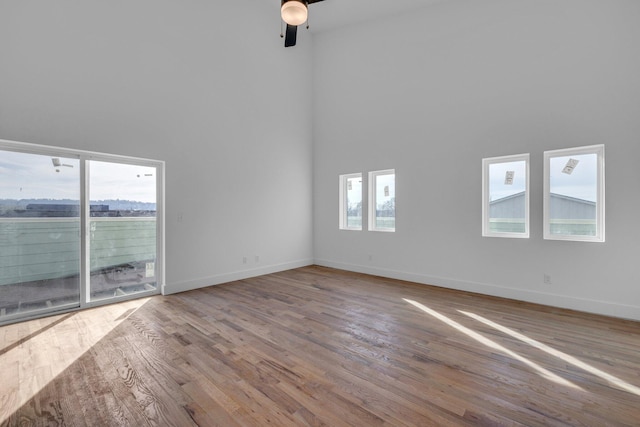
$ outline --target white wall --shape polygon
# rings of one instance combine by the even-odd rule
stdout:
[[[280,37],[279,5],[257,0],[239,2],[146,0],[130,1],[70,0],[0,1],[0,139],[4,139],[150,158],[166,161],[166,248],[167,293],[312,263],[311,91],[309,38],[300,37],[298,48],[284,49]]]
[[[284,49],[279,36],[278,6],[259,0],[239,2],[171,1],[28,0],[0,2],[0,138],[158,159],[167,163],[167,293],[310,263],[314,257],[321,264],[624,317],[640,319],[640,273],[636,265],[640,229],[637,225],[640,145],[640,3],[635,0],[486,0],[449,0],[414,13],[315,35],[311,46],[309,37],[299,37],[298,48]],[[607,171],[607,241],[603,245],[542,240],[542,154],[543,150],[606,143]],[[532,227],[530,240],[481,238],[480,185],[481,157],[531,152],[532,156]],[[338,174],[397,168],[398,230],[395,234],[338,231]],[[551,276],[553,285],[542,284],[545,273]]]
[[[443,286],[640,320],[640,271],[638,267],[640,192],[640,2],[633,0],[486,0],[452,0],[426,7],[419,12],[319,34],[314,37],[314,253],[319,264]],[[606,243],[585,243],[542,240],[543,150],[605,143],[606,147]],[[531,239],[481,238],[481,158],[488,157],[531,152]],[[397,179],[397,233],[338,231],[338,174],[395,168]],[[543,274],[551,275],[552,285],[543,284]]]

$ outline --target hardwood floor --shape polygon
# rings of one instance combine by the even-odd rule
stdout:
[[[0,424],[4,426],[114,426],[118,425],[203,426],[450,426],[479,425],[488,426],[537,425],[640,426],[640,323],[557,309],[313,266],[164,297],[156,297],[0,327]]]

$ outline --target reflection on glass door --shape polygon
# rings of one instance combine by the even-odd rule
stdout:
[[[80,305],[80,176],[78,159],[0,150],[0,322]]]
[[[89,179],[89,214],[87,231],[89,236],[89,302],[97,301],[157,290],[156,195],[156,168],[152,167],[91,160],[87,162]]]

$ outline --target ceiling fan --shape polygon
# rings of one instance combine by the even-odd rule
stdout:
[[[308,5],[314,3],[319,2],[324,0],[281,0],[281,15],[282,19],[287,25],[285,35],[285,47],[296,46],[297,31],[297,27],[308,21]]]
[[[62,164],[60,158],[52,158],[52,163],[55,168],[56,168],[56,172],[60,172],[59,166],[60,168],[61,166],[73,168],[73,165],[69,164]]]

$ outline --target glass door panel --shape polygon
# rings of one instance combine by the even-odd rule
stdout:
[[[0,322],[80,305],[80,169],[78,159],[0,150]]]
[[[89,216],[88,220],[89,248],[89,302],[121,297],[139,293],[157,290],[156,265],[157,250],[156,229],[156,182],[157,172],[155,167],[92,160],[88,162],[89,186]]]

